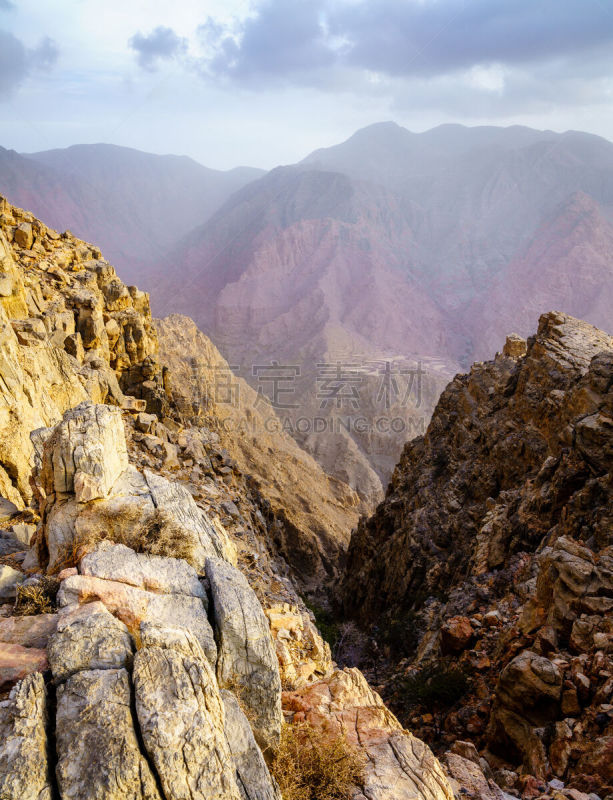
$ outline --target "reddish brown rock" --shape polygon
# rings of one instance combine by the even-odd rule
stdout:
[[[444,622],[441,628],[441,646],[443,653],[456,653],[462,651],[468,646],[473,635],[473,630],[470,621],[467,617],[457,616],[449,619]]]
[[[6,687],[12,685],[33,672],[44,672],[49,668],[45,651],[35,648],[24,647],[18,644],[12,644],[0,642],[0,687]]]

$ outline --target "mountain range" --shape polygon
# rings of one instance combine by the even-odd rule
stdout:
[[[613,324],[613,144],[597,136],[571,131],[561,134],[515,126],[506,128],[445,125],[417,134],[392,123],[379,123],[359,131],[343,143],[311,153],[299,163],[263,173],[243,169],[222,173],[207,169],[186,158],[150,155],[104,145],[81,146],[25,156],[0,150],[0,186],[12,201],[30,208],[60,228],[67,227],[106,249],[124,279],[147,285],[155,312],[188,314],[211,337],[231,366],[279,407],[261,380],[262,369],[276,362],[295,371],[285,399],[286,429],[331,473],[358,489],[368,506],[380,498],[405,440],[422,431],[447,380],[475,359],[489,358],[500,348],[509,329],[528,336],[542,312],[554,307],[607,329]],[[417,368],[424,373],[419,392],[406,397],[406,383]],[[321,394],[330,385],[337,394]]]

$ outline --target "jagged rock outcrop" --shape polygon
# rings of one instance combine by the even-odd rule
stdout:
[[[130,526],[146,526],[159,509],[191,540],[191,560],[201,566],[208,555],[234,558],[234,550],[223,529],[212,524],[185,488],[147,470],[142,473],[128,463],[125,432],[120,410],[107,406],[82,403],[65,415],[63,420],[52,430],[38,433],[38,438],[43,440],[42,465],[39,479],[40,493],[44,499],[42,507],[46,533],[46,544],[51,568],[60,566],[81,537],[90,538],[98,531],[106,538],[114,525],[124,530]]]
[[[148,296],[134,287],[126,287],[96,248],[74,238],[69,232],[60,235],[29,214],[0,198],[0,374],[4,380],[0,396],[0,492],[21,507],[32,497],[28,479],[36,456],[29,437],[31,431],[55,424],[66,410],[86,399],[133,407],[135,402],[123,394],[136,395],[152,408],[161,410],[167,405],[157,358],[157,337],[151,321]]]
[[[590,764],[590,753],[601,753],[613,740],[612,681],[613,533],[613,337],[565,314],[554,312],[542,315],[537,334],[524,344],[513,336],[494,361],[475,364],[468,375],[457,376],[443,393],[425,437],[407,444],[384,501],[370,520],[362,520],[352,539],[342,590],[344,607],[365,622],[376,620],[382,634],[389,623],[396,632],[393,647],[408,659],[388,675],[386,694],[438,748],[458,738],[473,740],[497,768],[526,771],[540,781],[552,777],[584,791],[608,792],[613,776],[600,757]],[[429,709],[405,688],[434,674],[447,683],[450,700]]]

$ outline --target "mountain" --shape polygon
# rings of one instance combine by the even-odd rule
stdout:
[[[271,386],[257,380],[273,361],[297,373],[278,403],[288,431],[319,460],[329,472],[353,486],[369,506],[378,500],[399,451],[399,438],[405,439],[415,425],[423,430],[424,418],[455,365],[440,355],[452,349],[445,339],[443,316],[418,283],[406,275],[413,250],[413,208],[384,188],[356,182],[338,173],[290,167],[277,169],[236,193],[211,220],[188,236],[172,258],[182,276],[179,283],[162,262],[149,284],[161,310],[191,311],[198,326],[207,331],[227,359],[253,386],[267,390]],[[408,394],[409,373],[419,368],[426,372],[420,385]],[[386,361],[395,369],[386,398],[383,394]],[[326,428],[321,436],[314,430],[316,423]],[[394,419],[400,431],[389,430]]]
[[[0,148],[0,187],[12,202],[32,210],[60,230],[67,229],[102,248],[117,266],[126,281],[137,282],[149,262],[159,257],[159,253],[209,217],[232,193],[260,175],[262,171],[245,167],[224,172],[209,169],[186,157],[153,155],[128,148],[104,144],[93,144],[29,154],[20,154]]]
[[[361,129],[343,143],[313,152],[297,165],[281,167],[259,177],[252,172],[214,173],[186,159],[150,155],[112,146],[83,146],[28,156],[0,151],[0,180],[32,207],[45,206],[46,217],[63,230],[67,225],[105,246],[126,279],[148,285],[155,313],[189,315],[255,390],[275,404],[284,429],[330,473],[359,492],[363,511],[370,511],[381,498],[405,440],[424,431],[440,391],[455,373],[499,350],[509,329],[527,337],[543,312],[553,307],[607,329],[612,326],[610,294],[613,265],[613,144],[597,136],[574,131],[557,133],[516,126],[506,128],[445,125],[417,134],[390,122]]]
[[[445,381],[476,358],[492,357],[511,328],[527,336],[543,311],[554,306],[604,327],[613,325],[609,293],[612,283],[613,144],[598,137],[573,131],[561,134],[515,126],[506,128],[445,125],[417,135],[391,122],[363,128],[342,144],[316,151],[297,165],[277,169],[236,193],[216,214],[152,266],[149,280],[154,306],[164,313],[176,311],[192,316],[257,389],[254,367],[276,360],[302,369],[294,388],[299,407],[288,411],[288,429],[328,470],[357,489],[367,503],[377,499],[390,476],[404,440],[418,431],[415,412],[426,424]],[[316,433],[308,426],[318,413],[318,364],[352,362],[362,380],[360,405],[369,433],[356,432],[352,417],[347,429]],[[419,406],[392,409],[400,432],[383,435],[376,429],[382,385],[378,370],[388,361],[398,371],[420,361],[426,373],[427,396]],[[305,417],[306,434],[297,430],[297,420]],[[183,275],[177,286],[175,269]]]
[[[493,361],[475,363],[468,374],[456,376],[441,395],[426,434],[406,445],[381,506],[353,532],[340,594],[346,614],[359,618],[391,659],[384,682],[386,700],[436,748],[447,749],[451,740],[471,741],[495,769],[499,783],[512,793],[522,793],[522,773],[542,782],[553,779],[576,790],[603,793],[612,781],[613,714],[607,700],[611,697],[613,581],[613,336],[558,311],[542,314],[536,334],[525,340],[514,334]]]

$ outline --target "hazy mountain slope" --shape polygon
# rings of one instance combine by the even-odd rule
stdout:
[[[376,414],[402,418],[405,428],[415,415],[415,397],[403,405],[401,397],[392,397],[387,408],[380,393],[382,361],[389,358],[429,362],[451,349],[445,340],[444,321],[439,310],[409,273],[414,248],[411,231],[414,211],[411,203],[400,201],[386,189],[351,180],[342,174],[292,168],[279,168],[235,195],[207,224],[187,238],[173,260],[183,275],[180,282],[162,266],[149,282],[161,311],[190,309],[197,322],[212,337],[230,363],[241,368],[241,374],[257,386],[253,368],[276,360],[285,365],[297,365],[301,371],[293,383],[294,395],[282,399],[299,407],[285,409],[291,421],[304,416],[310,423],[318,415],[330,418],[364,416],[370,425]],[[292,432],[328,469],[357,489],[370,503],[376,500],[399,452],[400,442],[408,436],[372,431],[327,431],[320,437],[310,430]],[[360,396],[337,403],[320,396],[322,365],[349,362],[359,371],[355,387]],[[453,364],[433,365],[423,385],[424,403],[417,413],[422,423]]]
[[[155,155],[113,145],[76,145],[63,149],[25,155],[19,155],[11,151],[0,150],[0,185],[7,196],[18,205],[30,208],[62,230],[66,228],[103,248],[116,264],[125,280],[134,282],[142,276],[144,267],[162,251],[208,217],[237,189],[262,174],[259,170],[244,167],[225,172],[209,169],[186,157]]]
[[[560,134],[515,126],[511,128],[444,126],[417,135],[389,122],[363,128],[342,144],[314,152],[298,165],[275,170],[234,195],[207,224],[190,233],[169,258],[164,257],[153,269],[149,283],[156,307],[164,313],[179,311],[194,317],[232,363],[240,364],[254,384],[252,368],[259,358],[301,364],[302,376],[296,386],[301,411],[311,418],[316,413],[316,363],[342,358],[368,363],[377,358],[420,359],[432,367],[432,358],[449,378],[456,366],[496,352],[509,328],[526,334],[544,310],[554,305],[605,327],[612,322],[607,290],[595,292],[598,282],[610,283],[609,219],[613,208],[613,144],[595,136],[574,132]],[[340,439],[336,433],[295,435],[326,467],[370,497],[377,483],[371,471],[386,482],[401,440],[409,435],[405,426],[392,444],[389,439],[355,434]],[[367,420],[376,418],[380,384],[371,370],[364,379]],[[579,196],[591,207],[592,224],[576,204]],[[421,407],[427,419],[432,404]],[[175,268],[183,279],[177,286]]]

